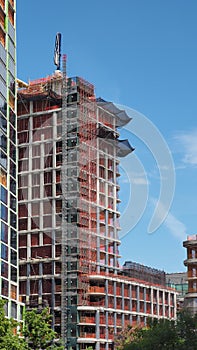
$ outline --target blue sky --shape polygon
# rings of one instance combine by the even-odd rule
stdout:
[[[144,213],[135,227],[122,240],[120,252],[123,257],[121,261],[131,260],[169,271],[184,271],[183,261],[187,255],[181,244],[188,234],[196,234],[197,194],[196,178],[197,174],[197,30],[196,18],[197,1],[169,0],[118,0],[98,1],[82,0],[71,1],[59,0],[55,2],[47,0],[38,1],[26,0],[17,0],[17,21],[18,77],[26,81],[48,75],[54,71],[53,58],[54,41],[56,32],[61,32],[63,36],[62,51],[68,55],[68,75],[73,76],[78,75],[95,84],[96,95],[129,107],[143,114],[158,128],[169,147],[173,157],[176,174],[176,187],[170,212],[165,222],[152,234],[148,234],[148,226],[154,211],[155,201],[159,195],[161,182],[155,158],[140,138],[127,131],[123,132],[135,148],[135,157],[143,166],[147,180],[134,168],[131,175],[140,193],[148,189],[148,198]],[[121,211],[132,198],[128,196],[130,186],[123,169],[123,175],[120,181],[122,202]],[[132,211],[125,220],[132,221]],[[128,162],[133,161],[128,157]]]

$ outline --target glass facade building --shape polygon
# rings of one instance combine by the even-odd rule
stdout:
[[[18,284],[18,273],[17,218],[17,197],[16,199],[17,183],[16,134],[16,33],[15,29],[16,17],[16,4],[14,0],[0,0],[0,233],[0,296],[8,301],[6,309],[7,316],[15,319],[20,320],[21,316],[22,307],[19,301]]]

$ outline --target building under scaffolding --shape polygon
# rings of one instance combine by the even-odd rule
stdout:
[[[53,318],[53,328],[61,335],[67,349],[84,349],[90,345],[95,349],[113,349],[114,336],[120,332],[127,324],[146,324],[147,317],[158,317],[176,318],[176,294],[173,290],[147,282],[124,276],[119,265],[119,242],[118,233],[120,229],[119,220],[120,214],[118,210],[119,196],[119,158],[127,155],[134,150],[127,140],[120,141],[117,127],[123,126],[130,121],[129,116],[113,104],[100,98],[96,100],[93,85],[78,77],[68,78],[60,72],[56,72],[53,76],[31,82],[28,87],[18,91],[18,132],[19,154],[19,194],[20,266],[20,292],[25,303],[30,307],[49,305]]]
[[[146,266],[143,265],[135,262],[127,261],[126,261],[123,266],[123,274],[127,276],[149,282],[153,284],[157,284],[163,286],[167,285],[166,284],[166,276],[165,272],[157,269]]]

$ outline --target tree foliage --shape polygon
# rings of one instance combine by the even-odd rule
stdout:
[[[20,336],[17,330],[17,326],[19,329],[19,323],[12,319],[8,319],[5,315],[4,305],[6,304],[6,300],[0,299],[0,350],[31,350],[29,349],[38,350],[63,350],[64,348],[60,343],[56,341],[57,336],[55,332],[51,329],[51,316],[49,312],[48,308],[43,309],[40,311],[35,309],[31,311],[26,311],[24,319],[23,328],[21,331]]]
[[[197,313],[194,317],[184,309],[178,316],[176,321],[172,320],[162,319],[159,320],[155,319],[149,319],[148,326],[147,328],[127,328],[122,334],[122,338],[116,346],[118,350],[161,350],[197,350]]]
[[[20,338],[16,331],[18,324],[17,322],[12,319],[10,319],[6,318],[5,314],[4,305],[6,304],[6,300],[0,299],[0,349],[3,350],[26,350],[27,346],[23,338]]]
[[[56,332],[53,331],[51,327],[51,316],[48,308],[43,308],[39,313],[37,309],[35,309],[26,312],[24,322],[23,334],[28,345],[28,349],[38,350],[51,350],[56,349],[63,350],[63,347],[59,343],[55,342],[56,337]]]

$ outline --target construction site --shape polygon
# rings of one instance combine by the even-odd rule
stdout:
[[[194,315],[197,311],[197,236],[195,233],[194,235],[190,235],[188,236],[186,241],[183,242],[183,246],[186,248],[187,252],[187,257],[184,262],[184,263],[187,268],[187,273],[188,289],[184,299],[184,306],[188,308]]]
[[[89,345],[94,349],[113,349],[115,336],[127,325],[146,325],[147,317],[164,318],[176,318],[176,291],[165,287],[162,277],[152,270],[152,279],[143,278],[143,274],[126,273],[119,263],[120,230],[118,205],[120,201],[119,194],[119,164],[121,157],[125,157],[134,150],[129,141],[119,139],[119,129],[132,120],[126,113],[113,104],[95,96],[94,86],[80,77],[69,78],[66,74],[66,57],[63,56],[63,71],[58,70],[51,76],[24,84],[18,91],[18,136],[19,158],[19,245],[20,267],[20,294],[27,308],[49,306],[53,318],[52,327],[62,339],[67,349],[86,349]]]

